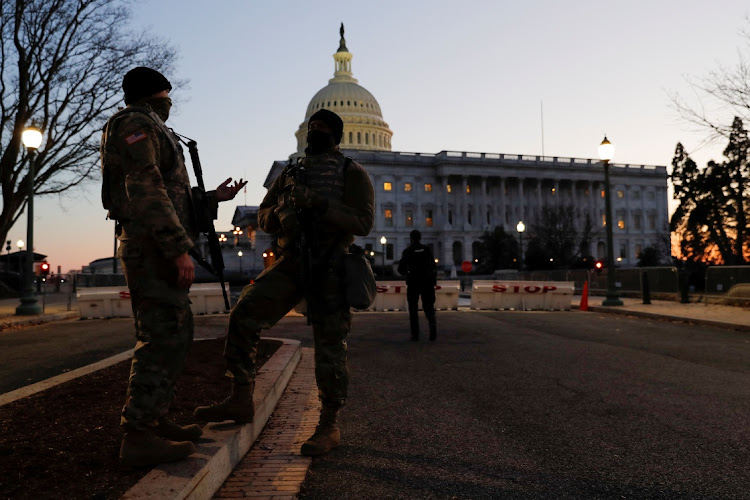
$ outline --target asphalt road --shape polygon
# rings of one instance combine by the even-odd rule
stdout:
[[[349,344],[351,377],[349,401],[342,413],[342,446],[328,456],[314,460],[304,484],[302,498],[412,499],[432,498],[750,498],[750,335],[719,329],[593,313],[564,312],[438,312],[439,338],[435,344],[408,342],[408,319],[405,313],[357,314]],[[302,339],[309,345],[310,332],[301,319],[285,319],[271,334]]]
[[[412,499],[445,498],[750,498],[750,334],[684,324],[582,312],[438,312],[439,341],[408,342],[408,319],[405,313],[356,313],[350,342],[350,398],[342,413],[342,446],[327,456],[314,460],[303,487],[302,498]],[[132,348],[134,342],[132,319],[65,321],[0,333],[0,392],[11,390]],[[310,348],[312,335],[303,318],[287,318],[265,335],[298,339]],[[196,317],[196,336],[213,337],[224,332],[226,316]]]

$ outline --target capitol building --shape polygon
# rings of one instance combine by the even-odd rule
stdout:
[[[386,263],[396,262],[409,243],[409,232],[418,228],[423,234],[422,242],[432,248],[441,269],[448,270],[466,260],[473,260],[481,235],[499,225],[512,235],[519,220],[532,227],[545,207],[573,207],[577,229],[582,231],[588,220],[594,229],[588,254],[597,258],[606,258],[604,171],[600,160],[592,159],[477,152],[444,151],[436,152],[396,152],[391,149],[392,131],[385,120],[380,105],[374,96],[359,83],[352,72],[352,55],[347,48],[342,25],[339,48],[334,55],[334,74],[326,86],[314,94],[296,131],[297,149],[289,158],[304,155],[308,119],[314,112],[325,108],[337,113],[345,123],[341,146],[345,155],[352,157],[368,171],[375,190],[376,214],[374,228],[368,237],[357,237],[356,244],[376,253],[376,263],[380,265],[383,251]],[[627,165],[611,163],[611,170],[614,256],[621,258],[622,267],[635,267],[640,251],[649,246],[663,246],[669,237],[667,198],[667,172],[665,166]],[[269,254],[271,247],[270,236],[257,229],[257,207],[239,206],[234,214],[235,240],[241,248],[243,240],[249,252]],[[274,161],[264,183],[267,189],[289,161]],[[380,244],[384,235],[387,244]]]

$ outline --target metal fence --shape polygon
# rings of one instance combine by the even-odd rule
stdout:
[[[77,274],[74,278],[76,287],[96,287],[119,286],[126,286],[126,280],[124,274],[111,274],[98,273],[94,274]]]
[[[706,284],[705,288],[706,298],[706,304],[710,301],[716,301],[730,304],[745,303],[750,303],[750,266],[716,266],[710,267],[706,270]]]

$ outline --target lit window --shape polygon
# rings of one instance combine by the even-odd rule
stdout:
[[[552,189],[551,187],[551,191],[552,195],[555,195],[556,191],[556,188],[553,187]]]
[[[425,216],[425,224],[428,228],[433,226],[433,210],[429,209],[425,211],[426,218]]]
[[[466,193],[470,195],[471,189],[470,185],[467,185],[466,188]]]
[[[621,218],[619,218],[618,221],[618,228],[623,229],[625,229],[625,221]]]
[[[603,213],[601,217],[602,223],[602,227],[606,227],[606,215],[604,214]]]
[[[617,198],[619,199],[623,199],[625,195],[623,190],[617,190]]]
[[[393,226],[393,214],[391,209],[386,209],[384,210],[385,224],[387,226]]]
[[[413,211],[411,210],[405,210],[405,224],[408,228],[409,227],[413,226]]]
[[[432,184],[428,183],[424,184],[424,191],[427,192],[431,192],[432,190]]]
[[[404,186],[404,191],[408,191],[407,192],[412,190],[412,183],[405,183]]]
[[[384,191],[391,191],[392,189],[392,183],[390,182],[384,182]]]
[[[605,198],[606,195],[605,190],[601,190],[601,198]]]
[[[447,192],[451,194],[452,188],[450,184],[447,184],[446,187]]]

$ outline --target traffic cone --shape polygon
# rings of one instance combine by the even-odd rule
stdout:
[[[588,281],[585,281],[584,284],[581,300],[579,307],[580,312],[581,311],[588,311]]]

